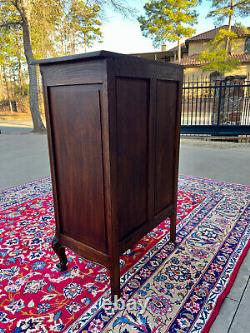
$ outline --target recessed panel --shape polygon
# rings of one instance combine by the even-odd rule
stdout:
[[[54,155],[57,192],[59,205],[60,232],[75,239],[83,242],[100,250],[105,250],[106,246],[105,235],[104,197],[103,174],[102,139],[100,100],[100,85],[73,85],[71,86],[61,86],[49,88],[50,113]]]
[[[156,118],[156,149],[155,172],[155,215],[159,213],[170,205],[174,203],[173,190],[174,192],[175,162],[176,119],[178,83],[174,81],[157,80],[157,95]]]
[[[120,239],[122,239],[138,228],[138,227],[147,222],[147,201],[148,179],[148,114],[149,86],[147,80],[137,79],[118,78],[116,84],[117,129],[117,148],[118,152],[117,161],[117,201],[118,211],[119,233]]]

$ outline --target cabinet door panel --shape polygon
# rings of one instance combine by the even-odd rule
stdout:
[[[149,85],[147,80],[139,79],[117,78],[116,87],[117,129],[117,148],[118,152],[117,161],[117,201],[119,229],[119,236],[121,240],[137,229],[141,225],[147,222],[148,161],[148,115],[149,107],[148,103]]]
[[[60,232],[68,236],[85,243],[88,245],[100,250],[105,250],[106,246],[104,204],[103,169],[100,111],[100,85],[74,85],[70,86],[61,86],[49,88],[50,113],[55,165],[55,170],[59,212]]]
[[[173,202],[173,191],[175,168],[175,156],[176,122],[177,99],[178,89],[178,83],[174,81],[157,80],[157,87],[156,126],[156,144],[155,177],[155,216]]]

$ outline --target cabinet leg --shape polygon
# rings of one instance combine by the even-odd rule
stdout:
[[[170,218],[170,242],[175,243],[176,239],[176,213],[174,213]]]
[[[60,261],[56,266],[60,272],[68,270],[67,269],[67,258],[65,253],[65,249],[59,242],[58,238],[55,235],[52,242],[52,247],[54,251],[57,255],[58,256]]]
[[[113,303],[114,300],[115,294],[119,299],[121,295],[120,290],[120,272],[119,257],[112,265],[110,269],[110,277],[111,295],[111,299]]]

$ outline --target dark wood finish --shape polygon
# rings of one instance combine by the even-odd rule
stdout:
[[[60,228],[60,232],[72,238],[82,242],[100,251],[107,251],[106,238],[104,204],[103,173],[102,144],[100,112],[100,88],[96,85],[71,85],[67,86],[49,87],[49,94],[50,106],[53,111],[51,115],[51,124],[53,135],[53,141],[56,148],[55,154],[57,181],[57,194],[59,202]],[[70,128],[74,129],[69,137],[68,133]],[[60,131],[56,129],[60,127]]]
[[[56,265],[59,271],[66,271],[67,269],[67,258],[65,252],[65,248],[59,241],[57,237],[58,236],[54,236],[52,243],[52,247],[55,252],[59,258],[59,260],[60,262]]]
[[[147,206],[148,184],[148,176],[147,172],[148,166],[148,124],[149,106],[148,104],[149,90],[148,80],[124,78],[117,78],[116,83],[116,90],[117,136],[117,203],[119,227],[119,241],[132,233],[141,225],[147,222]]]
[[[155,174],[155,214],[157,214],[170,205],[174,201],[172,201],[174,189],[173,185],[174,183],[174,178],[175,166],[173,162],[175,160],[174,156],[175,138],[173,134],[175,131],[176,113],[172,112],[166,112],[166,110],[175,110],[177,101],[177,86],[176,82],[163,80],[157,80],[157,95],[156,118],[156,158],[155,165],[156,163]],[[167,98],[162,98],[163,96],[167,96]]]
[[[56,223],[56,237],[52,245],[60,260],[60,269],[66,269],[65,247],[69,247],[80,255],[104,265],[110,269],[111,296],[120,295],[120,279],[119,256],[163,220],[169,216],[171,222],[170,241],[175,242],[179,143],[182,71],[180,66],[149,61],[130,56],[101,51],[82,55],[44,60],[39,62],[43,79],[45,105]]]

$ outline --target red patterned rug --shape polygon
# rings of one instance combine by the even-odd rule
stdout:
[[[144,238],[133,248],[125,253],[120,260],[122,275],[121,279],[123,300],[114,307],[109,306],[108,302],[110,294],[108,271],[101,266],[77,256],[68,250],[69,270],[63,273],[57,272],[55,265],[58,260],[51,247],[51,243],[54,231],[53,203],[49,178],[0,192],[0,333],[45,332],[117,332],[124,333],[163,332],[180,333],[191,332],[195,333],[208,331],[218,312],[221,304],[231,287],[241,263],[249,248],[250,222],[250,188],[242,185],[221,183],[206,179],[187,177],[181,177],[179,182],[177,243],[175,247],[169,243],[169,220],[164,221]]]

